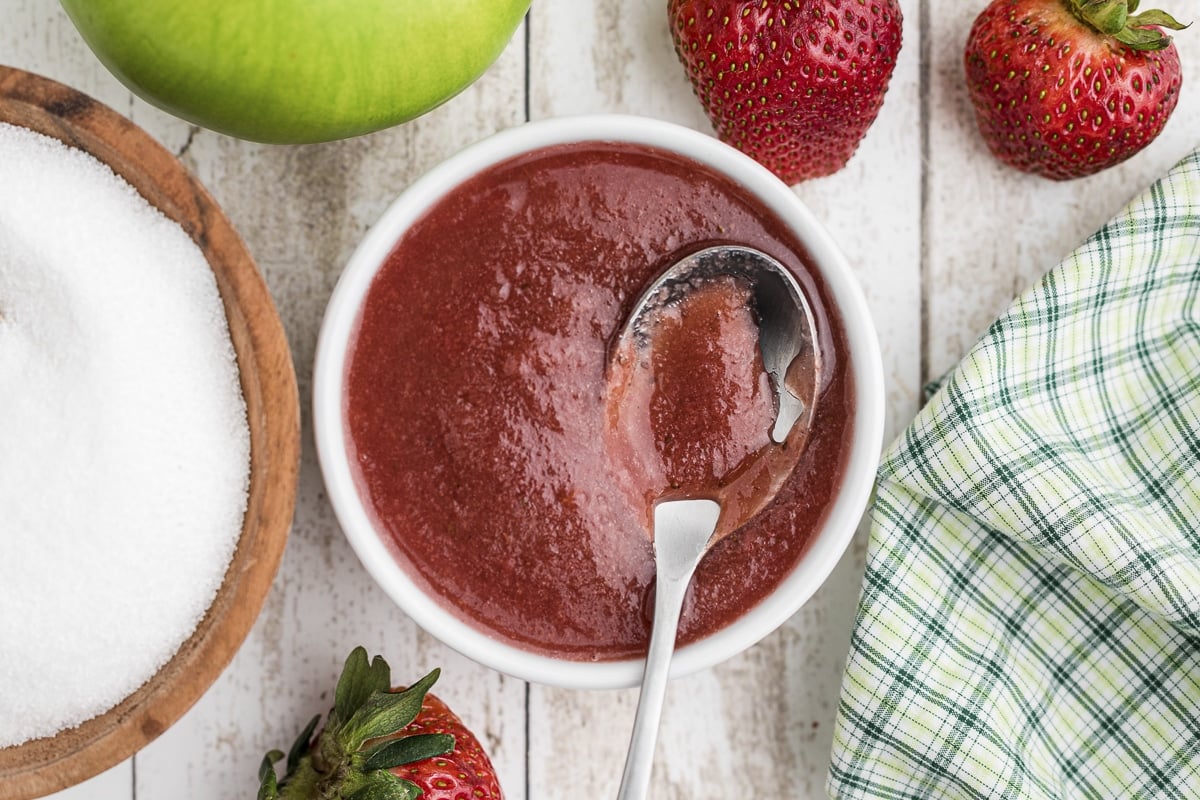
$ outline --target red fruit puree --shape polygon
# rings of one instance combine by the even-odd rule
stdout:
[[[663,492],[723,498],[722,526],[739,529],[719,542],[699,567],[681,621],[681,644],[728,626],[772,591],[801,558],[838,488],[851,443],[853,386],[845,360],[845,333],[826,287],[807,266],[803,248],[777,217],[738,185],[687,159],[655,149],[611,142],[554,146],[492,167],[443,196],[400,240],[368,291],[347,366],[346,425],[358,488],[398,560],[414,580],[470,625],[527,650],[580,660],[618,659],[643,653],[649,636],[648,598],[655,570],[648,524],[650,504]],[[742,287],[722,284],[686,302],[690,314],[658,321],[648,378],[608,366],[615,339],[640,292],[665,268],[696,249],[722,243],[748,244],[777,258],[796,275],[816,315],[822,361],[820,389],[806,438],[794,432],[782,448],[769,443],[774,399],[756,351],[757,329]],[[762,459],[764,448],[784,455]]]
[[[719,538],[741,527],[769,502],[803,453],[808,429],[806,414],[799,419],[782,445],[773,444],[770,434],[777,411],[774,390],[762,361],[751,290],[741,279],[728,277],[692,283],[688,293],[643,313],[639,333],[622,335],[613,351],[607,384],[607,447],[616,479],[623,482],[638,506],[645,508],[644,525],[652,528],[653,506],[660,499],[706,498],[719,501],[723,510],[715,532]],[[796,358],[796,367],[813,364],[813,358]]]

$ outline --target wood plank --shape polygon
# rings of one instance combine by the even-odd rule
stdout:
[[[5,10],[0,22],[0,62],[38,73],[66,84],[89,95],[127,116],[150,133],[172,152],[177,152],[187,138],[190,125],[138,100],[107,71],[87,46],[61,7],[56,3],[47,3],[40,0],[5,0]]]
[[[253,791],[258,763],[266,749],[287,746],[310,716],[326,711],[343,658],[358,643],[387,656],[398,680],[412,679],[438,664],[445,670],[438,690],[486,742],[511,800],[525,797],[525,686],[459,657],[416,628],[376,587],[346,543],[327,503],[312,447],[309,418],[312,356],[323,307],[345,261],[366,229],[409,182],[460,147],[524,119],[524,35],[520,30],[501,59],[478,83],[444,106],[409,125],[349,141],[303,147],[273,147],[238,141],[193,127],[134,98],[98,63],[58,6],[34,0],[5,0],[0,15],[0,60],[73,85],[131,117],[181,157],[212,192],[246,240],[270,286],[289,336],[298,373],[305,426],[303,463],[295,523],[283,565],[263,613],[236,659],[208,693],[182,720],[135,758],[102,777],[57,796],[126,800],[136,792],[145,797],[241,796]]]
[[[966,34],[984,2],[961,3],[934,0],[935,13],[929,14],[930,106],[927,220],[928,259],[925,280],[928,328],[927,379],[937,377],[952,367],[1012,300],[1116,213],[1134,196],[1200,143],[1200,38],[1193,29],[1174,36],[1185,69],[1180,103],[1159,139],[1127,162],[1088,178],[1056,183],[1003,166],[990,155],[977,130],[965,86],[962,62]],[[1186,23],[1188,11],[1175,4],[1175,11]]]
[[[748,797],[822,798],[834,712],[863,566],[863,541],[861,535],[829,581],[789,623],[751,650],[709,671],[674,681],[669,689],[651,794],[658,798],[710,797],[733,788]],[[888,387],[888,437],[913,416],[919,394],[920,280],[920,164],[917,44],[918,10],[914,3],[905,20],[906,43],[882,113],[858,154],[843,173],[798,187],[798,192],[841,244],[864,288],[881,336]],[[672,50],[664,3],[628,0],[549,0],[536,4],[531,15],[530,105],[532,118],[599,112],[633,113],[664,119],[712,133]],[[636,690],[583,693],[533,686],[530,693],[530,796],[547,799],[573,797],[571,787],[586,786],[593,796],[612,796],[617,789],[636,702]]]
[[[133,796],[134,775],[132,759],[129,759],[94,777],[72,787],[49,796],[46,800],[130,800]]]
[[[510,798],[524,798],[525,686],[457,655],[420,630],[393,605],[362,568],[332,516],[311,445],[311,365],[323,308],[342,268],[365,231],[407,185],[441,160],[492,132],[524,120],[524,37],[520,30],[502,57],[477,84],[439,109],[407,125],[347,141],[300,147],[259,146],[204,131],[196,132],[184,156],[241,231],[273,291],[291,341],[302,401],[305,446],[295,523],[284,562],[262,617],[230,668],[191,713],[137,757],[138,793],[147,797],[202,798],[245,794],[265,750],[288,745],[311,716],[327,711],[345,654],[358,643],[387,657],[398,682],[414,680],[436,665],[444,670],[435,692],[446,699],[486,743]]]

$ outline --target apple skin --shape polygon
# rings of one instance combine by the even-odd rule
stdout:
[[[60,0],[63,7],[98,58],[134,93],[164,110],[196,124],[240,138],[269,143],[307,143],[352,137],[407,121],[446,101],[478,78],[503,51],[528,8],[531,0]]]

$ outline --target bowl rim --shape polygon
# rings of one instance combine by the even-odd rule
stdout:
[[[643,659],[593,662],[557,658],[524,650],[477,629],[427,595],[403,569],[375,529],[356,488],[349,465],[342,414],[344,369],[362,302],[374,276],[404,231],[442,196],[483,169],[517,155],[549,146],[580,141],[625,142],[666,149],[706,165],[747,188],[785,221],[808,250],[843,315],[856,387],[856,416],[850,455],[838,498],[804,556],[776,590],[729,625],[676,651],[671,667],[672,676],[682,676],[714,665],[754,645],[797,612],[826,580],[855,534],[870,496],[882,446],[884,418],[884,378],[878,341],[866,300],[850,266],[833,239],[792,190],[757,162],[710,136],[670,122],[618,113],[561,117],[521,124],[472,144],[428,171],[394,200],[352,253],[331,295],[319,333],[313,372],[313,426],[318,458],[329,498],[345,535],[368,573],[400,608],[431,634],[465,657],[520,679],[563,688],[601,689],[630,687],[640,683]]]
[[[0,120],[55,138],[100,160],[134,187],[145,200],[183,228],[202,250],[217,282],[237,357],[239,377],[250,431],[250,455],[247,505],[237,546],[214,599],[194,632],[149,680],[113,708],[61,733],[0,749],[0,793],[9,800],[26,800],[70,787],[125,760],[165,731],[199,700],[231,661],[258,617],[280,563],[293,516],[300,461],[299,398],[293,364],[284,330],[266,283],[237,232],[210,194],[173,154],[131,120],[89,96],[66,85],[20,69],[0,65]]]

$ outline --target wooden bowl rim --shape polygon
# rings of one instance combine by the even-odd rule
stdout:
[[[39,75],[0,65],[0,121],[27,127],[94,155],[133,185],[151,204],[182,226],[203,251],[217,279],[237,357],[251,435],[250,482],[246,512],[236,551],[218,593],[196,631],[149,681],[111,710],[59,734],[0,749],[0,798],[25,800],[68,788],[125,760],[166,730],[200,698],[230,662],[260,613],[282,557],[294,510],[300,455],[299,399],[294,369],[285,334],[268,288],[240,237],[207,191],[173,154],[130,120],[83,93]]]

